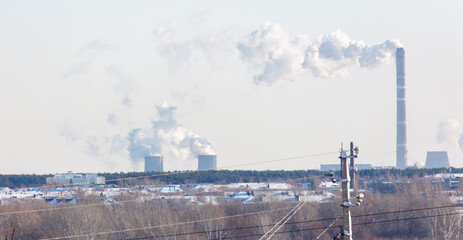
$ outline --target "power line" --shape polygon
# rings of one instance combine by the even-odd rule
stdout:
[[[224,219],[229,218],[240,216],[249,215],[260,213],[291,209],[292,207],[283,208],[272,210],[263,211],[244,214],[235,215],[209,219],[200,220],[163,225],[151,226],[147,227],[130,229],[115,231],[80,235],[56,238],[48,238],[51,239],[61,239],[79,237],[99,235],[103,235],[108,234],[122,232],[136,231],[157,228],[171,226],[201,222]],[[463,204],[455,204],[453,205],[441,206],[421,208],[415,209],[410,209],[378,213],[366,214],[351,216],[354,218],[389,214],[428,210],[447,208],[458,207],[462,207]],[[286,223],[289,224],[304,223],[322,221],[334,220],[337,218],[328,218],[324,219],[317,219]],[[246,227],[226,229],[229,230],[236,230],[249,228],[262,227],[260,226],[254,226],[250,227]],[[188,235],[193,233],[183,234],[181,235]],[[266,225],[271,227],[273,225]],[[171,236],[177,236],[176,234]]]
[[[278,159],[264,161],[249,163],[219,167],[218,169],[220,169],[224,170],[229,168],[233,168],[245,166],[255,165],[267,163],[284,161],[301,159],[306,158],[318,157],[320,156],[329,155],[337,153],[337,151],[335,152],[328,152],[315,154],[303,155],[299,156],[282,158]],[[115,182],[120,181],[131,180],[147,178],[151,178],[158,177],[167,176],[186,173],[194,173],[207,171],[209,170],[196,170],[192,171],[181,171],[162,173],[158,174],[146,175],[134,177],[121,178],[105,180],[105,182]],[[62,184],[58,185],[49,185],[46,187],[58,187],[67,186],[65,185]]]
[[[284,161],[300,159],[307,158],[329,155],[337,153],[338,152],[326,152],[324,153],[314,154],[298,156],[294,157],[290,157],[258,162],[249,163],[219,167],[218,169],[222,169],[222,170],[226,169],[231,168],[246,166],[262,164],[267,163]],[[178,172],[173,172],[162,174],[153,175],[149,175],[134,177],[123,178],[107,180],[106,182],[112,182],[124,180],[130,180],[144,178],[163,176],[178,174],[185,173],[185,171],[180,171]],[[198,170],[194,171],[188,171],[191,172],[198,172],[209,171],[207,170]]]
[[[156,228],[169,227],[179,225],[189,224],[209,221],[226,219],[231,218],[252,215],[261,213],[278,211],[290,209],[294,208],[292,207],[287,207],[285,208],[274,209],[247,213],[239,214],[235,215],[213,218],[198,220],[176,223],[160,225],[144,227],[134,228],[132,229],[118,230],[102,232],[93,233],[68,236],[61,237],[47,238],[41,239],[44,240],[50,240],[65,239],[70,238],[85,237],[101,235],[105,235],[115,233],[127,232],[143,230],[151,229]]]
[[[34,210],[16,211],[10,212],[0,213],[0,216],[5,215],[19,214],[26,213],[42,212],[58,210],[66,209],[70,209],[101,206],[108,205],[105,203],[100,203],[98,204],[93,204],[72,206],[51,208],[47,208]],[[219,168],[220,169],[231,168],[235,167],[244,166],[274,162],[292,160],[304,158],[314,157],[333,154],[338,152],[326,152],[324,153],[314,154],[283,158],[266,161],[257,162],[238,165],[226,166]],[[135,177],[121,178],[108,180],[105,182],[110,182],[128,180],[155,177],[172,175],[186,173],[184,172],[169,172],[169,173],[149,175],[139,176]],[[322,176],[309,176],[311,177],[298,178],[292,180],[297,180],[301,179],[321,177]],[[134,201],[135,200],[128,200],[124,201],[118,201],[118,203],[122,203]],[[52,187],[63,186],[65,185],[49,185],[46,187]],[[196,171],[190,171],[193,172],[201,172],[206,170],[198,170]]]
[[[84,208],[89,207],[106,206],[109,204],[105,203],[97,203],[93,204],[89,204],[81,205],[69,206],[50,208],[38,209],[34,210],[30,210],[16,211],[0,213],[0,216],[5,215],[19,214],[26,213],[42,212],[59,210],[72,209]],[[132,202],[136,200],[134,199],[130,199],[132,200],[127,200],[117,201],[117,203],[123,203]],[[216,193],[223,193],[226,191],[212,191],[208,192],[204,192],[205,194]],[[313,178],[322,177],[320,176],[313,176],[309,177],[304,177],[307,178]],[[302,178],[296,178],[298,180]]]
[[[459,212],[454,212],[456,213],[440,214],[430,215],[426,216],[414,217],[405,218],[388,220],[370,222],[358,223],[351,224],[354,226],[365,225],[381,223],[393,222],[398,221],[402,221],[419,219],[433,217],[438,217],[456,215],[461,215],[461,213]],[[275,234],[279,234],[295,232],[308,231],[324,229],[326,227],[317,227],[313,228],[308,228],[293,230],[282,231]],[[225,237],[218,239],[211,239],[211,240],[232,239],[238,238],[253,237],[260,236],[260,234],[252,234],[248,235],[244,235],[232,237]],[[336,227],[342,227],[340,225]]]
[[[397,213],[401,213],[417,211],[432,210],[437,209],[457,207],[462,207],[463,204],[458,204],[454,205],[450,205],[431,207],[412,209],[393,211],[384,212],[367,214],[357,215],[352,216],[353,218],[373,216],[392,214]],[[209,231],[198,231],[194,232],[189,232],[181,233],[166,235],[158,237],[154,237],[150,236],[151,237],[131,238],[125,240],[146,239],[153,238],[170,237],[187,235],[191,235],[205,233]],[[220,229],[220,231],[231,231],[236,230],[253,229],[261,227],[267,227],[275,225],[273,224],[268,224],[264,225],[256,225],[240,227],[232,228],[228,228]],[[334,218],[313,219],[301,221],[288,222],[286,225],[295,224],[306,223],[326,221],[339,220],[339,217],[337,218],[332,217]],[[322,227],[318,228],[308,229],[309,230],[313,230],[326,229],[326,227]],[[352,225],[361,225],[365,223],[356,223]],[[367,224],[380,223],[375,221]],[[332,227],[333,223],[328,227]],[[394,219],[395,222],[399,219]],[[390,219],[385,221],[391,221]],[[260,234],[254,236],[260,236]],[[432,215],[428,217],[433,217]]]
[[[279,221],[266,233],[258,240],[261,240],[270,232],[279,224],[287,217],[297,208],[303,203],[301,202],[299,203],[293,208]]]
[[[258,240],[260,240],[264,239],[267,235],[268,234],[273,231],[274,227],[275,228],[285,219],[293,212],[295,212],[295,209],[300,208],[298,207],[303,205],[303,202],[300,202],[292,209],[279,221],[268,231]]]
[[[280,226],[274,231],[273,232],[267,239],[268,240],[270,240],[274,234],[280,230],[296,213],[304,206],[305,202],[303,202],[299,207],[295,209],[293,213],[288,217],[287,218],[281,225],[280,223]]]
[[[89,205],[84,205],[68,207],[61,208],[32,210],[21,211],[6,213],[0,213],[2,215],[13,214],[31,212],[49,211],[53,210],[66,209],[72,208],[89,207],[93,206],[104,205],[105,204],[91,204]],[[258,164],[262,163],[278,161],[282,161],[294,159],[311,156],[317,156],[327,154],[331,154],[329,153],[325,153],[323,154],[319,154],[302,156],[300,157],[288,158],[276,160],[264,161],[266,162],[250,163],[253,164]],[[414,211],[419,211],[414,209],[412,210],[399,211],[399,212]],[[151,176],[140,176],[136,178],[142,178],[149,177]],[[126,200],[128,201],[123,201],[126,202],[130,202],[134,200]],[[168,173],[171,174],[179,174],[176,172],[174,173]],[[161,226],[154,226],[157,227],[163,227]],[[315,177],[320,177],[318,176],[312,176]],[[356,217],[361,217],[359,216],[353,216]],[[246,165],[250,165],[248,164],[243,164]],[[125,179],[129,179],[129,178],[125,178]],[[368,215],[364,215],[362,216],[366,216]],[[130,179],[134,179],[132,178],[130,178]],[[234,165],[237,166],[239,165]],[[159,176],[161,175],[156,175]],[[308,178],[310,177],[305,177]],[[379,214],[381,213],[376,213]],[[179,223],[182,224],[184,223]],[[129,230],[124,230],[127,231]]]
[[[452,212],[454,213],[450,213],[438,214],[430,215],[414,217],[410,217],[397,219],[383,220],[371,222],[355,223],[352,225],[366,225],[379,223],[383,223],[399,221],[412,220],[425,218],[436,217],[448,216],[457,215],[462,215],[462,213],[460,212]]]
[[[32,210],[15,211],[9,212],[0,213],[0,216],[16,214],[30,213],[41,212],[51,211],[58,210],[74,209],[90,207],[103,206],[108,204],[104,203],[97,203],[95,204],[88,204],[82,205],[68,206],[56,208],[48,208]],[[132,198],[131,200],[126,200],[116,202],[118,203],[123,203],[132,202],[134,201]]]
[[[318,235],[316,239],[318,240],[321,236],[333,226],[342,216],[341,214],[340,216],[333,221],[323,232]]]
[[[205,233],[209,232],[210,231],[201,230],[203,231],[189,232],[179,233],[166,235],[155,237],[151,236],[147,237],[134,238],[126,239],[127,240],[149,239],[158,238],[171,237],[187,235],[191,235]],[[235,230],[252,229],[261,227],[265,227],[274,226],[274,224],[267,224],[263,225],[256,225],[241,227],[220,229],[220,231],[231,231]],[[326,219],[317,219],[301,221],[298,221],[286,223],[286,225],[301,223],[315,222],[322,221],[331,220],[334,218],[328,218]]]
[[[219,169],[230,168],[238,167],[243,166],[255,165],[260,164],[267,163],[284,161],[300,159],[306,158],[315,157],[321,156],[334,154],[339,152],[335,151],[337,152],[329,152],[317,154],[305,155],[294,157],[284,158],[273,160],[257,162],[244,164],[227,166],[219,168]]]
[[[413,209],[409,209],[386,212],[378,213],[365,214],[352,216],[353,217],[365,217],[372,216],[389,214],[400,213],[410,212],[419,211],[430,210],[446,208],[461,207],[463,207],[463,204],[451,204],[453,205],[448,205],[431,207],[419,208]]]

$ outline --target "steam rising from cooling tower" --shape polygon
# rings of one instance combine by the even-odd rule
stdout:
[[[328,78],[336,76],[344,77],[348,75],[348,67],[353,66],[358,66],[369,69],[392,63],[394,54],[397,48],[402,46],[398,40],[387,40],[381,43],[371,44],[364,43],[363,41],[355,41],[350,39],[347,34],[339,30],[331,33],[322,35],[314,41],[310,41],[308,37],[304,35],[299,35],[295,37],[291,37],[285,33],[279,24],[265,23],[258,29],[249,34],[244,41],[240,42],[237,47],[241,54],[242,59],[247,62],[260,72],[253,76],[255,83],[266,83],[270,85],[283,81],[292,80],[308,71],[315,77]]]
[[[463,119],[459,120],[451,118],[444,121],[439,122],[438,128],[437,139],[439,143],[450,144],[450,146],[458,146],[461,152],[462,151],[463,153]]]
[[[396,53],[396,60],[397,82],[397,139],[396,160],[396,164],[397,168],[403,169],[407,167],[407,145],[406,122],[406,97],[405,74],[405,52],[403,48],[397,48]]]
[[[160,154],[164,155],[165,163],[170,163],[184,168],[188,163],[193,166],[197,155],[216,155],[210,143],[205,139],[188,129],[176,120],[174,114],[176,107],[164,103],[155,107],[159,116],[156,120],[152,121],[150,128],[142,129],[143,128],[133,129],[129,134],[128,139],[129,143],[128,150],[130,154],[130,159],[135,162],[139,162],[143,160],[145,156]]]

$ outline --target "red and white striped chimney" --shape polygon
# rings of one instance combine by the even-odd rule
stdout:
[[[396,53],[396,60],[397,82],[397,137],[396,160],[396,164],[397,168],[402,169],[407,168],[407,144],[406,121],[406,96],[405,73],[405,53],[404,48],[397,48]]]

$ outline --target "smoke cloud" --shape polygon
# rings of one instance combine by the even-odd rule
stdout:
[[[87,43],[84,47],[80,49],[80,52],[91,51],[114,51],[118,50],[118,48],[108,43],[98,40],[94,40],[94,41]]]
[[[174,115],[176,107],[164,103],[156,106],[158,118],[152,121],[150,128],[144,129],[140,128],[134,129],[128,134],[128,140],[129,144],[128,149],[130,155],[130,159],[136,163],[141,161],[146,156],[159,153],[165,156],[165,159],[169,159],[169,161],[186,163],[184,161],[192,161],[200,154],[215,154],[215,153],[210,143],[206,140],[190,130],[177,121]]]
[[[114,92],[120,95],[121,99],[121,104],[127,108],[131,108],[132,106],[131,94],[135,91],[136,84],[134,79],[123,72],[121,68],[117,65],[111,65],[107,67],[106,68],[106,74],[115,78],[115,81],[113,87]]]
[[[254,75],[255,84],[264,83],[271,85],[285,81],[292,80],[308,71],[315,77],[324,78],[329,78],[337,76],[346,77],[348,74],[348,67],[353,66],[370,69],[379,67],[394,61],[394,55],[397,48],[402,46],[400,42],[396,40],[388,40],[382,43],[368,44],[361,41],[355,41],[349,38],[346,33],[339,30],[328,34],[323,34],[314,41],[311,41],[308,36],[302,35],[291,37],[282,29],[281,25],[267,22],[258,29],[246,36],[245,40],[238,43],[237,47],[241,55],[242,60],[248,63],[260,73]]]
[[[454,119],[448,119],[448,120],[440,122],[438,126],[438,132],[436,137],[439,142],[449,144],[458,145],[461,151],[463,151],[463,121],[459,121]]]
[[[175,33],[171,28],[158,28],[153,31],[156,41],[158,50],[161,56],[166,59],[172,69],[176,70],[180,67],[192,68],[192,64],[196,66],[201,62],[206,62],[208,66],[214,69],[221,68],[228,61],[226,56],[228,51],[233,50],[236,43],[233,39],[233,37],[226,33],[216,34],[207,33],[193,36],[190,38],[182,40],[174,39]]]
[[[196,162],[197,155],[207,154],[208,155],[215,154],[211,144],[206,140],[186,127],[176,119],[175,114],[176,107],[163,103],[156,106],[157,119],[156,117],[147,128],[142,128],[124,127],[130,123],[123,121],[118,121],[116,116],[113,114],[108,115],[108,121],[112,124],[107,124],[103,121],[99,121],[103,124],[93,129],[86,128],[82,125],[75,124],[71,122],[63,122],[59,128],[60,135],[75,147],[87,155],[95,158],[114,162],[115,158],[121,166],[127,164],[127,156],[130,160],[130,163],[134,166],[138,166],[143,160],[145,156],[156,154],[163,154],[167,168],[176,169],[193,169]]]

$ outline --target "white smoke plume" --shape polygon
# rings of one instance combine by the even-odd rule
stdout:
[[[132,107],[132,104],[131,95],[135,90],[136,86],[136,82],[134,79],[123,72],[122,68],[117,65],[111,65],[107,67],[106,68],[106,74],[110,76],[113,76],[115,80],[113,86],[113,88],[114,92],[121,96],[121,104],[126,107],[128,108]]]
[[[215,154],[215,153],[210,143],[205,139],[196,134],[184,126],[176,120],[174,114],[176,107],[164,103],[156,106],[158,118],[152,121],[150,128],[144,129],[140,128],[132,130],[128,135],[129,144],[128,149],[130,155],[130,159],[136,163],[141,161],[146,156],[159,153],[166,157],[163,159],[170,159],[167,161],[186,163],[185,161],[193,161],[199,154]]]
[[[354,66],[371,69],[393,62],[396,48],[403,46],[396,40],[388,40],[381,43],[371,44],[367,44],[362,41],[355,41],[350,39],[347,34],[338,30],[331,33],[322,35],[312,42],[308,36],[302,35],[291,37],[282,29],[281,25],[267,22],[258,29],[249,34],[244,41],[238,43],[237,47],[241,54],[243,60],[259,71],[254,77],[255,83],[266,83],[270,85],[285,81],[292,80],[308,71],[315,77],[328,78],[339,76],[344,77],[348,75],[347,67]]]
[[[445,121],[441,121],[438,126],[437,140],[441,143],[444,143],[454,145],[458,145],[461,151],[463,151],[463,120],[459,121],[454,119],[449,119]]]
[[[198,35],[186,40],[174,40],[174,30],[167,28],[158,28],[153,31],[158,47],[159,52],[169,63],[177,66],[191,63],[198,60],[196,53],[201,53],[202,57],[211,63],[218,62],[222,62],[226,59],[223,53],[227,51],[227,41],[222,36],[218,35],[208,34]]]
[[[94,40],[94,41],[87,43],[84,47],[80,49],[80,52],[91,51],[117,51],[118,49],[118,48],[108,43],[104,42],[100,40]]]

